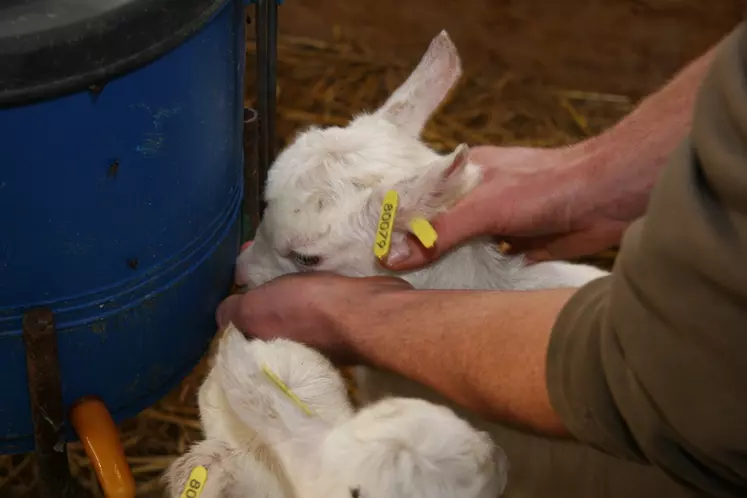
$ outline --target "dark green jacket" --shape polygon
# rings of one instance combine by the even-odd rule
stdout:
[[[553,404],[575,437],[607,453],[656,465],[684,484],[713,495],[729,497],[747,496],[747,37],[742,24],[722,42],[697,99],[691,134],[672,157],[652,194],[646,215],[627,230],[612,276],[593,282],[580,290],[565,307],[554,329],[548,354],[548,386]]]

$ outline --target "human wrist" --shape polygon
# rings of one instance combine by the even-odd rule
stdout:
[[[388,355],[386,351],[387,345],[392,343],[390,336],[396,337],[401,334],[398,329],[403,323],[395,317],[402,317],[402,312],[415,297],[414,288],[387,287],[374,289],[351,289],[338,299],[326,301],[317,305],[332,332],[339,342],[348,360],[353,363],[383,366]],[[355,279],[362,282],[368,279]]]
[[[680,71],[664,86],[641,101],[634,110],[609,129],[570,148],[577,157],[577,165],[587,171],[575,172],[574,176],[587,179],[580,186],[587,192],[576,192],[574,197],[583,201],[589,197],[589,206],[602,216],[618,222],[631,222],[644,214],[650,194],[670,156],[690,131],[694,103],[699,89],[716,51],[715,46]]]
[[[612,155],[606,147],[595,139],[588,139],[572,145],[554,150],[556,157],[552,162],[552,167],[541,173],[545,177],[542,182],[551,189],[544,211],[551,217],[550,229],[559,232],[569,232],[586,229],[590,226],[604,221],[608,207],[618,193],[609,187],[615,183],[616,169],[623,169],[611,163]]]
[[[659,130],[658,136],[651,137],[656,131],[649,130],[649,125],[636,119],[626,119],[601,134],[570,147],[569,152],[572,156],[569,166],[557,183],[565,185],[570,204],[567,208],[575,222],[582,227],[604,224],[627,225],[644,214],[650,194],[669,155],[674,148],[672,134],[683,135],[676,130]]]

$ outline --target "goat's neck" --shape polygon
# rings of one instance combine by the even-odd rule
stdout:
[[[593,280],[608,275],[607,271],[588,265],[557,261],[538,263],[527,267],[523,256],[506,256],[500,253],[495,242],[489,238],[482,238],[463,245],[454,250],[429,266],[402,276],[416,288],[431,289],[519,290],[531,290],[561,288],[578,288]]]
[[[522,257],[510,257],[502,255],[498,250],[497,244],[490,238],[480,238],[460,246],[427,267],[401,275],[416,288],[441,289],[516,289],[517,285],[518,272],[524,265]]]

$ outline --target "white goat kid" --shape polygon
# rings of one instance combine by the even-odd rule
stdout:
[[[420,400],[391,398],[371,405],[353,414],[342,377],[322,355],[309,348],[287,340],[248,341],[230,325],[220,342],[216,363],[199,391],[199,406],[206,438],[173,463],[165,475],[172,498],[179,496],[193,467],[203,465],[209,472],[200,498],[236,498],[246,496],[316,498],[386,497],[399,498],[493,498],[503,492],[506,481],[506,456],[486,434],[477,431],[450,410]],[[304,403],[300,407],[280,390],[264,371],[265,366]]]
[[[253,244],[238,257],[235,278],[239,285],[257,285],[284,274],[313,270],[326,270],[349,276],[368,276],[388,273],[376,261],[372,252],[377,222],[384,196],[391,188],[398,192],[400,200],[391,247],[393,256],[403,250],[409,220],[418,215],[430,219],[449,208],[481,181],[481,169],[468,161],[468,146],[461,145],[448,155],[439,155],[418,139],[423,127],[461,75],[460,60],[455,47],[446,33],[442,32],[431,43],[427,52],[412,74],[375,113],[358,115],[347,127],[312,128],[300,134],[279,156],[269,171],[265,197],[267,208]],[[427,267],[399,275],[417,288],[461,289],[466,288],[520,290],[581,285],[606,273],[594,267],[560,262],[549,262],[526,266],[521,256],[508,257],[501,254],[492,239],[484,238],[468,242]]]

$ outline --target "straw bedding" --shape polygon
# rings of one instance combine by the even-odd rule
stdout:
[[[631,109],[632,102],[624,96],[585,93],[559,89],[509,73],[488,82],[468,73],[424,132],[424,139],[439,150],[451,149],[459,143],[517,145],[548,147],[568,144],[597,133],[611,125]],[[410,73],[416,61],[379,60],[371,50],[338,36],[334,43],[287,37],[281,39],[279,47],[278,78],[278,146],[283,147],[298,129],[313,125],[344,125],[353,113],[374,108]],[[138,484],[138,496],[149,497],[162,496],[160,476],[172,460],[201,436],[195,394],[206,365],[204,360],[186,380],[156,405],[144,411],[136,418],[121,425],[121,433],[128,457]],[[33,454],[0,457],[0,496],[31,496],[37,480],[34,470]],[[94,496],[102,496],[88,461],[78,443],[69,444],[71,468],[76,478]],[[254,47],[250,40],[247,44],[247,95],[253,95]],[[590,258],[595,263],[608,268],[614,257],[614,250]]]

